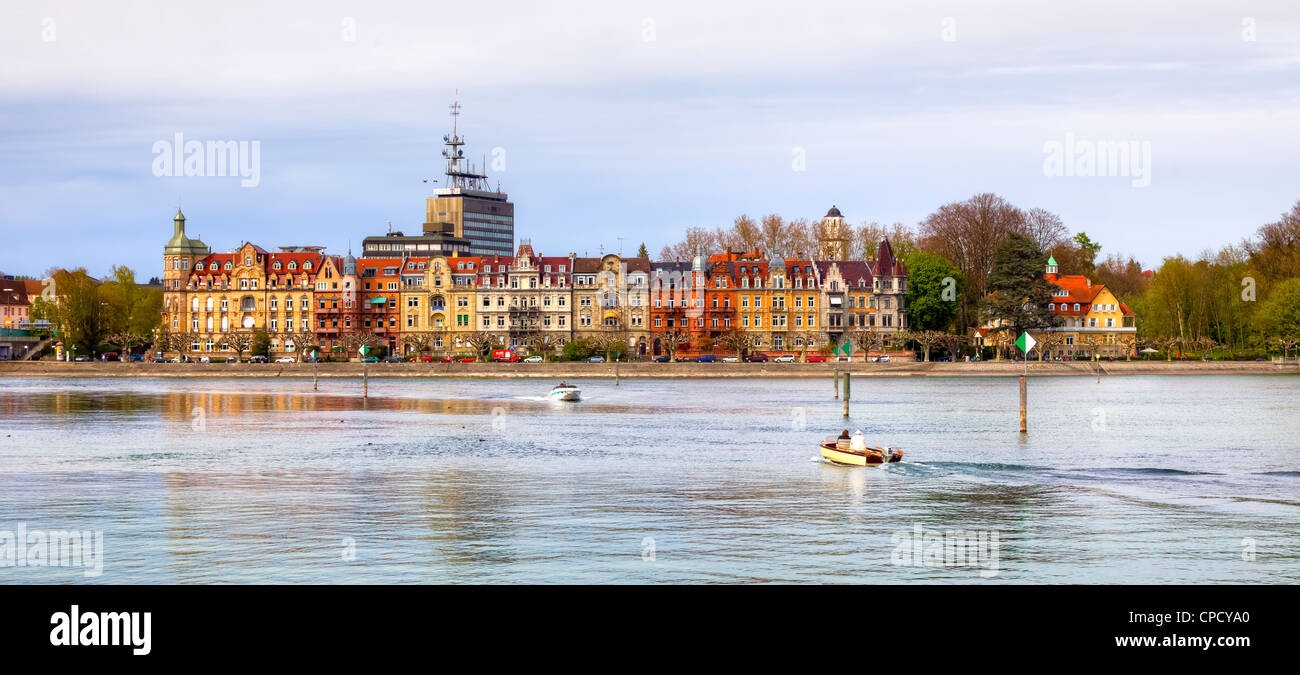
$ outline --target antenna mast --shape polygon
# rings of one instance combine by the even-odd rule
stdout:
[[[471,166],[467,167],[463,164],[464,154],[462,147],[465,143],[464,139],[458,134],[458,117],[460,113],[460,106],[457,98],[449,107],[453,129],[450,134],[443,137],[445,147],[442,154],[447,161],[445,186],[449,189],[470,189],[488,191],[487,176],[479,173]]]

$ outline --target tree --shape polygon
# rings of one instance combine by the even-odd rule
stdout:
[[[652,336],[659,341],[662,349],[666,352],[670,360],[674,359],[680,345],[686,343],[690,340],[691,336],[690,332],[681,328],[675,327],[670,327],[663,330],[657,331]]]
[[[184,331],[172,332],[168,332],[160,333],[158,341],[163,352],[174,352],[186,359],[194,344],[199,338],[198,334]]]
[[[1266,301],[1261,304],[1256,313],[1257,324],[1267,337],[1282,345],[1284,349],[1284,356],[1289,355],[1290,348],[1286,343],[1300,340],[1300,278],[1290,278],[1276,286]]]
[[[755,345],[755,336],[750,332],[733,327],[724,332],[718,339],[719,344],[730,351],[735,351],[738,357],[743,359],[749,351],[753,349]]]
[[[1054,332],[1044,332],[1035,336],[1037,343],[1035,350],[1037,352],[1039,360],[1050,360],[1054,355],[1054,353],[1065,345],[1065,337],[1063,334]]]
[[[643,241],[638,248],[637,257],[642,258],[648,258],[650,257],[645,243]]]
[[[594,333],[588,343],[597,351],[603,353],[607,360],[613,361],[616,353],[620,356],[626,351],[628,344],[628,333],[623,330],[608,330]]]
[[[1068,230],[1058,215],[1041,208],[1033,208],[1026,213],[1021,233],[1034,240],[1041,251],[1048,251],[1067,242]]]
[[[244,353],[252,349],[254,338],[253,334],[248,332],[230,332],[223,335],[221,339],[230,349],[236,352],[236,358],[242,361]]]
[[[917,252],[906,260],[908,275],[908,288],[907,303],[909,323],[913,328],[924,330],[946,330],[950,328],[958,313],[960,299],[964,290],[964,279],[960,270],[948,260],[936,254]]]
[[[989,320],[998,324],[995,330],[1009,331],[1015,336],[1026,330],[1050,328],[1060,321],[1048,309],[1055,286],[1045,279],[1045,258],[1032,239],[1016,232],[1008,235],[996,253],[988,282],[990,294],[984,303],[985,314]]]
[[[401,341],[404,347],[417,356],[422,355],[432,348],[433,340],[433,335],[428,332],[410,332],[401,334]]]
[[[44,293],[36,298],[32,304],[31,313],[32,318],[49,320],[70,352],[82,349],[89,354],[101,343],[110,331],[110,307],[99,291],[99,282],[88,275],[84,267],[71,270],[55,269],[50,276],[50,298]]]
[[[951,356],[954,362],[959,361],[962,347],[969,341],[969,337],[961,333],[945,332],[941,334],[940,342]]]
[[[162,293],[160,289],[136,284],[134,272],[130,268],[123,266],[114,266],[108,279],[98,288],[107,310],[107,331],[120,334],[149,335],[161,323],[162,301]]]
[[[1084,269],[1083,273],[1089,276],[1095,275],[1095,258],[1102,248],[1101,244],[1090,239],[1086,233],[1081,231],[1074,236],[1073,240],[1078,247],[1082,254],[1081,261]]]
[[[807,354],[808,350],[814,348],[821,338],[821,334],[813,331],[807,331],[805,332],[796,332],[791,338],[795,346],[799,349],[801,362],[807,362]]]
[[[1121,300],[1126,302],[1136,297],[1144,295],[1150,280],[1143,272],[1141,264],[1131,257],[1126,258],[1117,254],[1112,254],[1096,267],[1097,279]]]
[[[562,358],[567,361],[579,361],[584,360],[592,355],[594,351],[588,340],[584,338],[579,338],[568,341],[564,346],[562,352]]]
[[[945,333],[939,331],[927,330],[920,331],[907,331],[903,332],[906,338],[921,345],[923,349],[923,361],[930,362],[930,353],[933,346],[941,343],[944,337]]]
[[[258,329],[253,335],[249,344],[249,348],[251,356],[259,356],[270,357],[270,346],[271,340],[270,336],[265,329]]]
[[[883,351],[888,340],[886,333],[864,327],[860,327],[849,331],[845,334],[845,338],[850,342],[850,353],[855,345],[862,350],[864,358],[868,358],[871,351]]]
[[[1300,201],[1297,201],[1289,212],[1283,214],[1278,221],[1261,226],[1257,232],[1258,239],[1246,242],[1245,246],[1249,255],[1251,268],[1256,270],[1265,286],[1280,282],[1285,279],[1300,278]]]
[[[886,226],[874,221],[870,221],[862,224],[854,230],[851,241],[850,260],[861,260],[876,257],[881,242],[887,239],[890,241],[896,259],[905,261],[916,249],[916,236],[911,228],[899,222]]]
[[[496,340],[495,336],[487,332],[479,330],[480,331],[474,331],[462,337],[463,343],[472,350],[475,357],[481,360],[485,358],[488,352]]]
[[[121,361],[125,363],[129,361],[128,357],[134,345],[140,345],[147,344],[149,340],[148,337],[127,331],[123,331],[108,335],[106,339],[108,343],[118,346],[121,350]]]
[[[973,326],[981,300],[988,294],[987,280],[992,268],[995,254],[1008,234],[1022,230],[1025,219],[1025,213],[994,193],[977,194],[962,202],[955,202],[943,205],[920,223],[920,249],[941,256],[958,266],[966,283],[958,311],[958,326]]]

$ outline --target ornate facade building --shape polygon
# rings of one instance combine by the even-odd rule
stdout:
[[[186,237],[184,215],[177,212],[172,239],[164,247],[164,316],[173,352],[228,357],[247,352],[250,336],[266,332],[273,357],[300,356],[309,345],[332,357],[355,357],[361,345],[383,346],[389,354],[449,356],[483,352],[492,347],[549,354],[559,352],[569,341],[582,338],[605,349],[619,344],[628,355],[735,353],[736,333],[747,335],[745,351],[780,353],[814,351],[839,342],[853,330],[899,331],[906,328],[907,269],[895,259],[889,241],[881,242],[874,257],[865,261],[789,258],[776,253],[730,251],[709,255],[699,248],[691,262],[658,262],[613,254],[592,257],[539,255],[525,239],[512,256],[408,255],[377,257],[331,256],[318,247],[286,247],[274,253],[248,242],[227,253],[214,253],[201,241]],[[832,207],[824,222],[820,250],[840,254],[848,250],[848,230],[838,209]]]

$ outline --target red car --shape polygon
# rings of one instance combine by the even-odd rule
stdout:
[[[478,358],[471,356],[467,356],[465,357],[461,357],[457,359],[458,362],[463,363],[473,363],[477,362]]]
[[[827,361],[827,356],[818,354],[816,355],[808,355],[805,360],[810,363],[819,363]]]
[[[417,357],[412,357],[407,361],[412,362],[416,362],[431,363],[434,357],[431,356],[421,356]]]

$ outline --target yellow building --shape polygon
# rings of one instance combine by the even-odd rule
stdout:
[[[1103,284],[1093,282],[1084,275],[1060,275],[1056,261],[1051,257],[1047,263],[1045,279],[1056,286],[1048,308],[1052,315],[1060,318],[1061,325],[1049,329],[1028,331],[1040,344],[1038,348],[1043,359],[1124,357],[1133,355],[1136,345],[1135,314]],[[977,345],[994,346],[1007,347],[1016,336],[981,331],[977,336]]]

